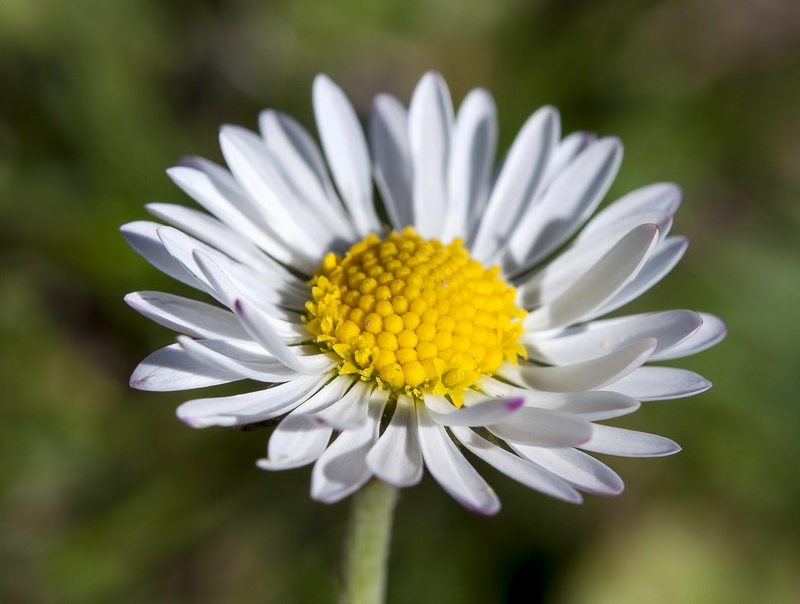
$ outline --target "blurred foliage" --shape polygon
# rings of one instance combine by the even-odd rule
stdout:
[[[565,130],[590,129],[623,137],[628,154],[610,197],[660,179],[682,183],[686,198],[674,231],[689,235],[694,245],[674,273],[630,308],[637,311],[689,306],[725,317],[731,333],[722,346],[680,363],[717,383],[711,392],[695,399],[649,405],[620,424],[667,435],[685,445],[681,455],[659,460],[612,460],[629,487],[616,499],[592,498],[577,508],[546,499],[478,464],[501,495],[505,510],[490,520],[465,512],[428,479],[404,494],[399,505],[389,590],[391,602],[798,602],[798,477],[799,363],[800,10],[792,0],[509,1],[449,0],[315,0],[160,2],[153,0],[0,0],[0,455],[0,602],[12,604],[133,602],[178,603],[334,602],[340,536],[348,505],[323,506],[307,498],[309,470],[267,474],[253,467],[268,436],[263,431],[189,430],[174,420],[173,410],[187,395],[132,392],[126,378],[141,358],[173,337],[125,307],[120,298],[131,289],[180,289],[127,249],[116,229],[121,223],[145,217],[144,202],[187,201],[162,173],[184,153],[218,159],[216,128],[225,121],[254,127],[259,109],[269,106],[291,113],[311,128],[310,84],[315,72],[326,71],[346,89],[364,116],[374,93],[388,89],[406,100],[423,71],[438,68],[447,78],[457,101],[472,86],[488,86],[499,103],[502,145],[506,147],[529,112],[547,102],[561,108]]]

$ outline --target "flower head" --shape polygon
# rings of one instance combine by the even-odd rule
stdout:
[[[171,226],[136,221],[121,229],[133,248],[160,270],[212,297],[216,305],[159,292],[133,292],[125,300],[142,314],[180,333],[176,343],[152,354],[135,369],[130,384],[144,390],[185,390],[248,379],[262,384],[246,394],[191,400],[178,407],[178,416],[192,427],[245,425],[281,417],[258,467],[277,470],[313,464],[312,497],[329,503],[347,497],[373,476],[402,488],[419,482],[426,467],[441,486],[466,507],[489,515],[499,509],[499,499],[463,454],[468,451],[525,485],[566,501],[580,502],[580,491],[607,495],[622,492],[622,479],[584,451],[625,456],[661,456],[680,450],[667,438],[595,423],[636,411],[642,402],[690,396],[711,387],[706,380],[690,371],[644,364],[689,355],[713,345],[725,336],[724,324],[714,316],[681,309],[598,320],[642,294],[669,272],[686,250],[686,239],[668,236],[681,191],[672,184],[653,184],[622,197],[592,217],[616,174],[622,153],[620,141],[579,132],[560,138],[558,112],[546,106],[528,119],[495,175],[497,123],[493,100],[485,90],[470,91],[455,115],[443,78],[431,72],[422,78],[407,109],[392,96],[377,96],[369,123],[369,145],[355,113],[342,91],[324,75],[314,81],[313,105],[323,151],[302,127],[286,115],[266,110],[260,117],[260,135],[237,127],[224,126],[219,137],[228,169],[195,157],[168,171],[172,179],[210,213],[175,205],[151,204],[147,209]],[[373,197],[373,178],[381,197]]]

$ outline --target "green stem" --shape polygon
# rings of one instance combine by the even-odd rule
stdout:
[[[385,592],[388,555],[391,533],[393,511],[398,497],[397,489],[377,479],[373,479],[353,496],[351,516],[347,531],[345,545],[343,588],[341,600],[341,604],[382,604],[385,599]]]

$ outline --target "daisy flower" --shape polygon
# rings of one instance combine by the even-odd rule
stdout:
[[[621,165],[621,141],[578,131],[561,138],[559,116],[553,107],[540,108],[526,121],[499,167],[495,167],[498,122],[493,98],[483,89],[471,90],[455,113],[445,80],[428,72],[415,89],[408,109],[388,94],[376,97],[366,134],[345,94],[325,75],[315,78],[312,104],[322,149],[305,129],[288,116],[268,109],[259,116],[260,133],[225,125],[219,137],[227,169],[204,159],[189,158],[167,172],[174,182],[208,212],[159,202],[146,208],[169,226],[140,220],[121,227],[131,246],[159,270],[213,298],[214,304],[151,290],[129,294],[125,300],[141,314],[179,333],[177,342],[150,355],[133,371],[131,386],[152,391],[189,390],[248,379],[254,388],[249,393],[192,399],[178,407],[177,416],[191,427],[238,426],[278,420],[258,467],[272,471],[313,464],[310,493],[317,500],[334,503],[357,490],[372,477],[403,488],[419,483],[425,468],[451,496],[468,508],[488,515],[499,511],[499,498],[464,455],[475,456],[528,487],[570,502],[581,502],[581,492],[613,496],[624,489],[619,475],[588,453],[644,457],[668,455],[680,449],[671,439],[599,423],[637,410],[642,402],[690,396],[707,390],[711,383],[688,370],[646,364],[691,355],[720,341],[726,332],[722,321],[710,315],[682,309],[601,319],[648,290],[671,270],[688,247],[684,237],[667,237],[682,194],[674,184],[655,184],[633,191],[594,214]]]

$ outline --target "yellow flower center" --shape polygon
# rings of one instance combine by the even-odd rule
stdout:
[[[481,376],[493,374],[506,359],[514,363],[526,353],[518,341],[525,312],[515,304],[515,290],[499,277],[499,267],[486,269],[469,255],[460,238],[445,246],[439,240],[423,240],[410,226],[401,233],[391,232],[383,241],[373,234],[353,245],[344,257],[328,253],[310,284],[312,300],[306,303],[306,326],[322,349],[336,353],[342,360],[339,370],[340,374],[358,374],[365,380],[375,380],[381,388],[418,397],[426,392],[447,395],[456,406],[461,406],[465,389],[476,386]]]

